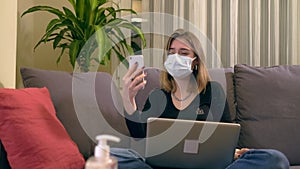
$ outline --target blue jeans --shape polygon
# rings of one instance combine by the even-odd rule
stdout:
[[[250,150],[242,155],[239,159],[235,160],[232,164],[227,167],[226,169],[289,169],[289,162],[285,155],[282,153],[276,150],[270,149],[253,149],[255,150]],[[152,167],[145,163],[145,161],[143,157],[133,150],[129,149],[115,148],[111,148],[111,155],[115,156],[118,160],[118,169],[152,169]]]
[[[270,149],[253,149],[255,150],[250,150],[242,155],[239,159],[235,160],[232,164],[227,167],[226,169],[289,169],[289,165],[290,165],[288,160],[284,154],[276,150]]]
[[[115,148],[111,148],[110,151],[111,155],[117,158],[118,162],[118,169],[153,169],[147,163],[146,165],[144,158],[138,154],[138,153],[131,149]]]

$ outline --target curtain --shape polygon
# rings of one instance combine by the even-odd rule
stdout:
[[[149,56],[148,62],[150,66],[161,66],[162,61],[162,57],[155,57],[163,53],[157,49],[164,47],[167,37],[164,33],[170,32],[169,29],[181,28],[190,29],[191,25],[196,28],[206,36],[213,49],[219,57],[220,61],[210,56],[212,50],[207,44],[205,50],[207,54],[206,63],[209,67],[215,67],[219,66],[228,67],[232,67],[238,63],[242,63],[257,66],[269,66],[283,64],[300,64],[299,47],[300,49],[300,34],[298,30],[300,27],[300,0],[142,0],[142,12],[152,12],[174,16],[175,18],[170,21],[163,16],[158,19],[157,17],[148,17],[142,25],[142,29],[145,30],[147,39],[147,49],[143,53]],[[163,34],[154,33],[156,29],[160,30]],[[168,30],[164,29],[167,25]]]

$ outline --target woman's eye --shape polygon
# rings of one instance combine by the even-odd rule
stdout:
[[[190,54],[188,52],[184,52],[180,54],[184,56],[186,56]]]

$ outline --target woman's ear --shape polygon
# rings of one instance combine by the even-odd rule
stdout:
[[[195,57],[197,58],[193,60],[192,65],[192,70],[196,69],[197,70],[199,62],[199,57]]]

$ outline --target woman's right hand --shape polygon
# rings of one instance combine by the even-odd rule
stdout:
[[[136,62],[134,65],[129,68],[127,72],[124,76],[122,80],[124,85],[122,91],[122,96],[124,107],[127,113],[131,115],[132,113],[136,111],[137,107],[135,101],[135,97],[138,91],[143,88],[146,84],[146,82],[144,79],[146,75],[143,70],[144,70],[144,67],[137,69],[138,65]]]
[[[249,148],[242,148],[240,149],[236,149],[235,152],[234,159],[236,160],[237,159],[246,152],[250,150]]]

